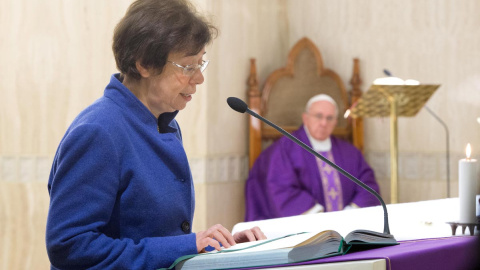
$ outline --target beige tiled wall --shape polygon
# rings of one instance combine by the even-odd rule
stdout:
[[[46,218],[49,200],[44,182],[18,182],[0,181],[0,269],[49,269],[49,263],[45,247],[45,239],[44,235],[46,223]]]

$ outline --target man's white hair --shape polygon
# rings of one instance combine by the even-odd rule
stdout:
[[[333,98],[328,95],[324,94],[319,94],[314,96],[309,99],[306,105],[305,111],[308,112],[309,109],[313,103],[320,101],[327,101],[334,105],[335,109],[335,114],[337,117],[338,113],[338,108],[337,104]]]

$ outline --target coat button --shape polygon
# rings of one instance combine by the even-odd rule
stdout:
[[[182,231],[185,233],[190,233],[190,225],[188,221],[184,221],[181,225]]]

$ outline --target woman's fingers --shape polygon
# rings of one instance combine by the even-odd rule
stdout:
[[[219,224],[215,225],[219,227],[217,227],[218,231],[217,232],[221,234],[224,238],[226,241],[225,243],[230,245],[235,245],[236,243],[232,235],[229,230],[226,229],[226,228]],[[220,241],[224,246],[225,246],[224,242]]]
[[[200,240],[200,242],[199,244],[197,240],[197,249],[199,253],[201,253],[205,252],[205,248],[209,246],[210,246],[216,249],[217,250],[221,250],[221,246],[220,246],[219,242],[209,237],[207,237]]]
[[[243,232],[243,238],[245,238],[249,241],[248,242],[256,241],[257,239],[256,240],[255,236],[251,230],[246,230],[244,231]]]
[[[232,246],[226,238],[222,233],[218,231],[214,231],[212,237],[215,240],[221,243],[223,247],[228,248]]]
[[[238,232],[234,235],[235,241],[237,241],[239,243],[249,242],[256,241],[255,236],[250,230],[246,230],[244,231]]]
[[[228,230],[221,225],[218,224],[211,227],[205,231],[197,233],[197,249],[200,253],[203,249],[209,245],[213,247],[217,250],[220,250],[220,243],[226,248],[236,244],[234,238]]]
[[[239,232],[234,235],[234,240],[235,238],[236,242],[249,242],[258,240],[262,240],[267,239],[266,237],[259,227],[254,227],[250,229],[249,229]]]
[[[265,235],[258,226],[254,226],[256,227],[251,228],[251,230],[255,236],[256,240],[264,240],[268,238]]]
[[[219,224],[218,224],[211,227],[206,231],[205,232],[206,235],[212,238],[214,238],[221,243],[222,243],[223,246],[228,247],[236,244],[233,237],[229,231],[221,225]]]

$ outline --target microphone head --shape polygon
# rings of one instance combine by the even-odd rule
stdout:
[[[228,105],[234,110],[241,113],[245,113],[248,108],[247,104],[245,102],[238,98],[234,97],[228,97],[227,100]]]

